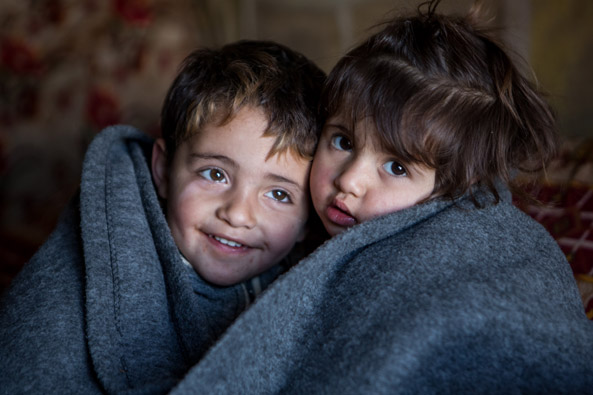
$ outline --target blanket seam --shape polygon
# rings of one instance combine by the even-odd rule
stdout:
[[[120,350],[119,360],[122,367],[121,371],[124,373],[128,387],[130,387],[130,379],[124,353],[122,352],[123,348],[122,340],[123,336],[120,319],[120,299],[119,301],[120,288],[118,266],[116,248],[112,240],[113,231],[112,228],[112,214],[108,204],[109,197],[113,191],[111,179],[111,162],[108,161],[106,170],[105,195],[105,203],[107,227],[107,236],[109,247],[109,251],[113,290],[113,310],[115,327],[118,334],[117,344]]]

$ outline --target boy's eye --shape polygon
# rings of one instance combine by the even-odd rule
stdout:
[[[347,151],[351,151],[352,149],[352,142],[346,137],[342,135],[336,135],[331,138],[331,145],[340,150]]]
[[[389,161],[383,165],[383,168],[390,174],[396,176],[405,176],[407,175],[407,171],[405,167],[398,162],[394,161]]]
[[[215,168],[209,168],[199,172],[198,174],[210,181],[217,182],[225,182],[226,178],[222,170]]]
[[[275,200],[285,203],[290,203],[291,201],[289,194],[285,191],[278,189],[276,189],[266,193],[265,196],[269,197]]]

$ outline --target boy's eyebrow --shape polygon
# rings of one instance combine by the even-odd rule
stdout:
[[[222,161],[235,168],[238,168],[239,166],[234,160],[224,155],[213,154],[203,153],[191,153],[190,156],[191,159],[214,159]],[[268,173],[264,175],[264,179],[270,180],[270,181],[287,183],[296,186],[300,191],[301,187],[298,182],[291,179],[278,174],[272,173]]]
[[[288,183],[293,185],[300,189],[301,189],[300,185],[295,181],[280,175],[272,173],[267,173],[263,178],[271,181]]]
[[[218,160],[224,162],[233,167],[236,168],[238,167],[238,164],[232,159],[224,155],[215,154],[201,153],[190,153],[190,157],[192,160],[195,159],[213,159]]]

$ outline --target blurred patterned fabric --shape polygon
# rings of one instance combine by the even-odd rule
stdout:
[[[593,140],[566,141],[559,158],[550,168],[545,181],[540,182],[533,190],[533,194],[543,205],[516,203],[519,207],[543,225],[558,242],[572,268],[588,317],[593,320]]]
[[[46,238],[55,225],[59,214],[78,186],[83,155],[95,134],[107,125],[121,123],[133,125],[152,135],[159,134],[159,118],[162,101],[182,59],[192,50],[201,45],[218,45],[228,39],[223,27],[233,24],[219,19],[225,14],[216,8],[228,6],[232,1],[184,0],[169,1],[161,0],[3,0],[0,4],[0,292]]]

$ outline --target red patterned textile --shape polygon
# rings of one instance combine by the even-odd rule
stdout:
[[[559,159],[550,170],[547,181],[541,183],[532,194],[544,205],[526,204],[516,204],[522,209],[545,227],[556,240],[571,266],[588,316],[593,320],[593,140],[587,140],[579,143],[570,143],[566,145]]]
[[[159,134],[159,118],[162,101],[182,59],[197,46],[218,44],[212,38],[220,36],[220,29],[228,24],[222,19],[224,14],[216,12],[223,2],[150,0],[82,0],[78,1],[52,0],[18,1],[0,1],[0,292],[7,287],[12,278],[48,236],[55,225],[59,214],[78,187],[82,159],[87,146],[98,131],[111,124],[122,123],[134,126],[152,135]]]

